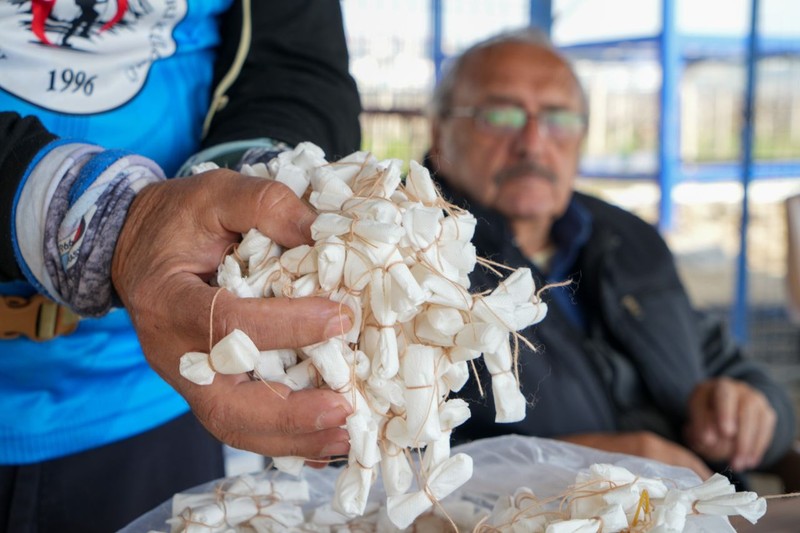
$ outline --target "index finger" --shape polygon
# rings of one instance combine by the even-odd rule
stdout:
[[[736,434],[737,428],[739,396],[739,390],[734,382],[725,378],[718,379],[714,385],[713,398],[714,417],[717,426],[721,434],[726,437],[732,437]]]
[[[184,308],[195,310],[184,317],[190,322],[179,325],[193,341],[193,345],[185,349],[204,351],[237,328],[244,331],[253,341],[260,350],[288,348],[299,348],[317,343],[350,330],[353,320],[352,312],[349,307],[322,297],[286,298],[240,298],[225,289],[210,286],[192,274],[180,274],[181,281],[169,286],[166,298],[181,301]],[[201,338],[194,332],[206,332]]]
[[[694,443],[694,448],[698,451],[705,447],[712,446],[718,441],[718,433],[716,429],[716,423],[714,419],[713,406],[713,383],[704,382],[698,385],[691,397],[687,411],[689,419],[687,429],[687,438]]]
[[[317,215],[314,209],[295,195],[293,191],[281,183],[269,179],[247,176],[230,171],[226,171],[209,180],[209,193],[219,208],[216,212],[222,227],[231,232],[245,233],[254,227],[284,247],[294,247],[311,241],[310,227]],[[231,187],[225,180],[237,180],[236,187]]]
[[[346,306],[323,297],[285,298],[238,298],[227,292],[218,305],[221,320],[215,320],[214,331],[221,335],[218,339],[236,329],[242,329],[260,349],[301,348],[347,332],[352,326],[352,311]]]

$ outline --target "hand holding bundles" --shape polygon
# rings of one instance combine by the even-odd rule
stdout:
[[[518,387],[510,335],[543,319],[547,308],[537,297],[530,269],[518,269],[489,294],[470,294],[468,276],[478,261],[471,240],[476,222],[472,215],[447,203],[439,194],[427,170],[413,161],[404,183],[399,160],[379,161],[366,152],[357,152],[331,164],[318,147],[305,142],[265,164],[242,169],[244,173],[282,182],[317,208],[320,214],[312,227],[313,244],[282,250],[255,228],[246,234],[237,248],[219,267],[217,284],[241,297],[284,297],[325,296],[350,308],[355,318],[353,327],[339,336],[303,349],[259,352],[240,330],[232,333],[211,350],[209,355],[194,351],[181,358],[181,375],[199,384],[211,383],[216,373],[249,373],[256,379],[281,382],[295,389],[311,386],[325,386],[347,397],[355,410],[346,423],[352,445],[347,465],[341,472],[333,500],[333,509],[349,517],[363,515],[369,490],[381,467],[388,499],[388,515],[396,526],[403,527],[471,477],[472,463],[468,456],[449,457],[449,432],[468,418],[467,407],[447,397],[462,387],[469,375],[469,361],[483,355],[490,370],[499,423],[518,421],[525,417],[526,402]],[[418,486],[412,491],[411,449],[424,449],[426,456],[417,474]],[[297,473],[303,458],[278,458],[277,467]]]

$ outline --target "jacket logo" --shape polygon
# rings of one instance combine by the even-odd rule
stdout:
[[[110,111],[127,103],[142,90],[154,62],[172,56],[177,48],[172,31],[187,13],[187,0],[0,0],[0,88],[21,99],[47,110],[70,114],[92,114]]]
[[[128,0],[117,0],[116,9],[108,15],[97,9],[108,3],[97,0],[74,0],[74,6],[78,9],[65,14],[66,19],[60,19],[53,12],[57,0],[31,0],[31,11],[32,17],[29,22],[30,30],[42,44],[55,45],[48,36],[48,32],[62,35],[58,46],[70,47],[74,46],[68,41],[74,36],[84,39],[91,39],[92,35],[104,32],[112,28],[122,21],[128,6]],[[128,20],[123,25],[130,25],[132,21]]]

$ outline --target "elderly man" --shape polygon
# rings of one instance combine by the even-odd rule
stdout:
[[[526,418],[516,424],[496,425],[491,396],[482,398],[473,382],[462,392],[472,402],[472,417],[455,437],[461,440],[511,433],[557,438],[606,450],[639,455],[691,468],[705,478],[712,468],[739,472],[771,464],[787,450],[794,435],[794,417],[788,395],[731,342],[719,325],[693,310],[676,272],[672,256],[655,229],[629,213],[573,189],[587,123],[587,106],[579,81],[568,63],[539,32],[525,30],[504,34],[475,45],[457,58],[435,93],[429,164],[447,197],[473,211],[479,220],[474,240],[478,254],[513,267],[530,266],[542,282],[574,281],[568,287],[548,289],[543,296],[549,305],[548,319],[523,333],[541,349],[535,354],[521,346],[519,365],[521,385],[530,402]],[[488,271],[475,271],[472,279],[474,288],[493,286],[497,281]],[[486,369],[480,369],[482,381],[489,382]]]

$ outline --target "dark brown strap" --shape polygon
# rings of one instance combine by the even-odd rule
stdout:
[[[23,335],[35,341],[46,341],[60,335],[65,335],[74,331],[78,325],[79,317],[69,309],[54,302],[39,294],[37,294],[29,298],[14,296],[0,296],[0,339],[13,339]]]

